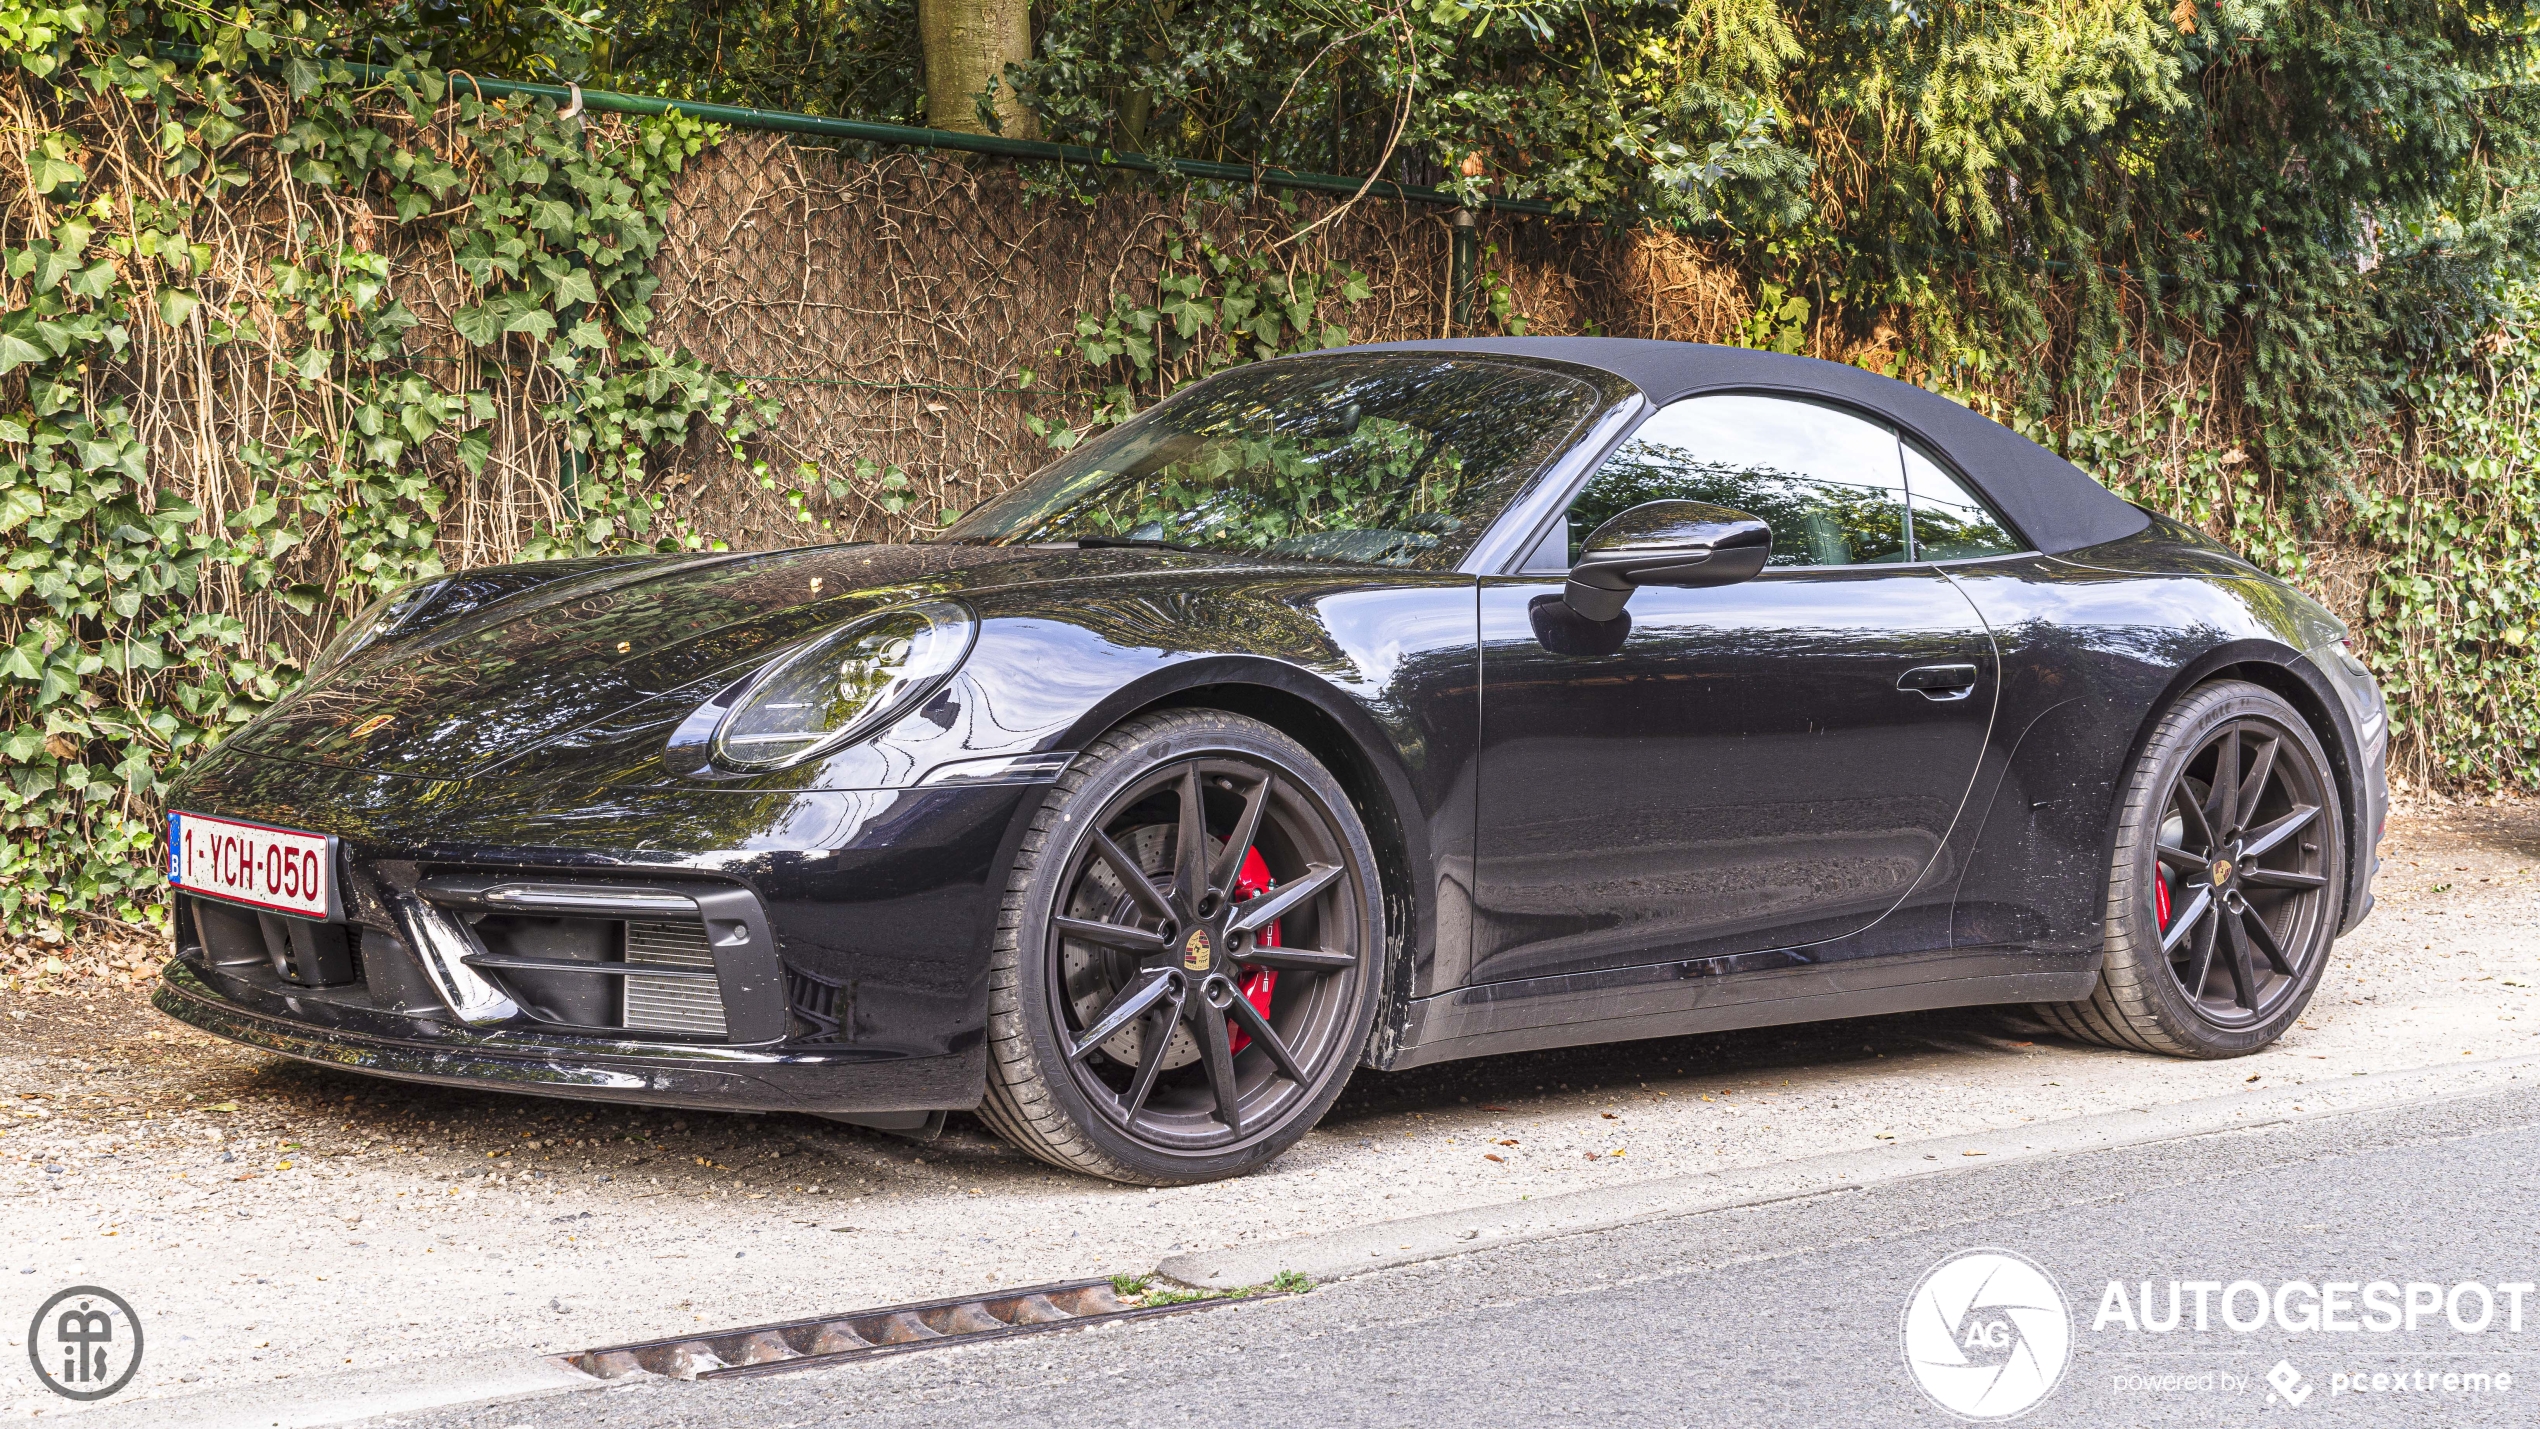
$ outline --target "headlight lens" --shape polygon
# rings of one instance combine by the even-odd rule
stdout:
[[[762,670],[720,723],[713,742],[716,761],[739,770],[777,769],[822,754],[884,726],[932,693],[957,669],[971,646],[976,622],[966,609],[950,601],[932,601],[873,614],[798,648]]]
[[[437,578],[402,586],[377,600],[346,626],[321,650],[309,667],[309,679],[316,680],[370,646],[397,633],[432,603],[448,582],[447,578]]]

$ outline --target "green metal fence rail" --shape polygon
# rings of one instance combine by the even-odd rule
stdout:
[[[1360,193],[1409,202],[1537,216],[1554,216],[1556,208],[1540,201],[1484,198],[1471,204],[1451,191],[1378,179],[1190,159],[1177,159],[1072,145],[613,92],[595,89],[479,77],[463,71],[448,71],[453,87],[463,82],[480,98],[541,97],[565,108],[577,99],[588,110],[655,116],[674,111],[693,118],[755,130],[803,134],[843,140],[1154,173],[1173,177],[1225,181],[1260,187],[1349,195]],[[382,82],[394,72],[386,67],[329,59],[325,63],[366,82]],[[194,46],[165,46],[162,54],[188,64],[201,56]]]

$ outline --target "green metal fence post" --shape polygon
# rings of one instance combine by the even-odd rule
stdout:
[[[1478,230],[1472,209],[1459,207],[1450,217],[1451,247],[1450,292],[1450,336],[1466,333],[1472,323],[1472,301],[1478,263]]]

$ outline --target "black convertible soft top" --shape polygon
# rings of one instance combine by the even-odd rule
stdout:
[[[1632,383],[1659,406],[1698,393],[1741,390],[1785,393],[1851,407],[1882,418],[1947,458],[2042,553],[2068,552],[2133,535],[2148,526],[2150,518],[2064,459],[2002,425],[1940,395],[1852,366],[1816,359],[1713,345],[1602,337],[1460,339],[1368,345],[1349,352],[1456,351],[1530,357],[1600,369]]]

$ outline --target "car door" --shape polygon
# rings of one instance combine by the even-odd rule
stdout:
[[[1683,399],[1654,415],[1590,477],[1517,575],[1484,578],[1480,595],[1482,700],[1471,981],[1495,982],[1809,945],[1860,931],[1898,903],[1934,859],[1969,791],[1996,697],[1994,645],[1970,601],[1914,546],[1906,451],[1893,430],[1847,411],[1774,395],[1734,394]],[[1661,497],[1710,501],[1764,517],[1775,535],[1770,565],[1753,581],[1711,589],[1642,588],[1621,620],[1590,628],[1560,604],[1562,577],[1587,534],[1612,514]],[[1925,501],[1954,558],[2017,542],[1928,455],[1914,454],[1931,490]]]

